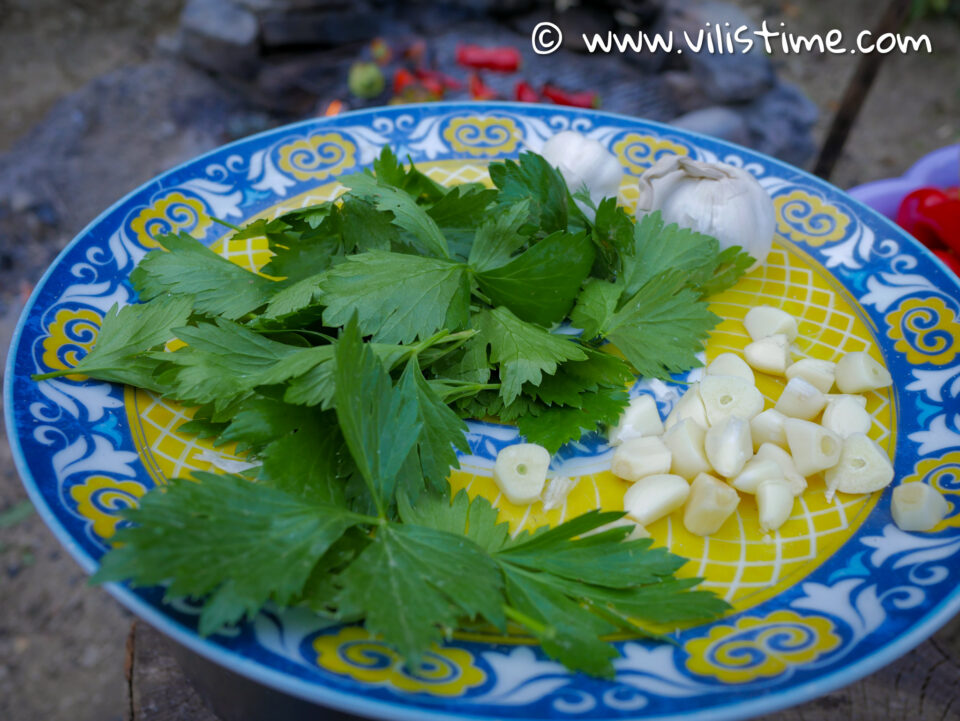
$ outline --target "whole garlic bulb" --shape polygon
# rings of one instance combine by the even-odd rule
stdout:
[[[755,267],[763,262],[770,251],[775,230],[775,214],[772,199],[749,171],[727,164],[702,162],[682,156],[664,156],[657,161],[640,176],[636,216],[638,220],[650,213],[659,210],[665,223],[674,223],[717,238],[722,248],[740,246],[757,260]]]
[[[541,154],[550,164],[558,169],[569,187],[571,193],[576,193],[585,185],[595,206],[605,197],[616,197],[624,172],[618,159],[599,142],[574,131],[563,131],[551,137],[542,147]],[[594,212],[584,203],[577,201],[578,206],[592,221]]]

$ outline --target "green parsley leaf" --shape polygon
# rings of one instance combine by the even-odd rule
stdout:
[[[356,319],[351,319],[344,328],[335,350],[336,364],[334,402],[340,428],[357,468],[367,485],[381,516],[393,501],[398,475],[405,461],[417,442],[422,428],[418,415],[417,397],[408,386],[393,387],[389,376],[374,352],[362,342]]]
[[[508,160],[489,164],[489,175],[499,190],[498,205],[506,206],[526,200],[530,205],[530,214],[528,224],[545,235],[568,228],[568,189],[560,173],[541,156],[528,152],[520,154],[519,162]]]
[[[344,184],[350,188],[353,195],[369,201],[379,210],[393,213],[393,223],[397,226],[413,235],[416,241],[431,256],[450,259],[450,252],[445,237],[432,217],[407,193],[379,182],[372,176],[364,174],[356,174],[339,179]]]
[[[529,200],[520,200],[486,217],[477,229],[470,251],[468,263],[474,270],[481,272],[502,266],[509,262],[510,257],[529,241],[529,237],[519,232],[526,222],[530,209]]]
[[[732,287],[747,271],[755,262],[754,258],[738,246],[734,246],[724,249],[719,255],[712,276],[698,284],[698,289],[703,297],[708,297]]]
[[[221,406],[228,401],[251,391],[260,383],[262,374],[286,359],[299,353],[302,349],[271,340],[229,320],[218,317],[214,323],[201,322],[194,326],[185,326],[175,329],[176,336],[188,345],[169,353],[158,353],[153,356],[163,362],[165,369],[160,371],[159,378],[165,385],[165,395],[190,404],[216,403]]]
[[[496,564],[481,548],[464,536],[415,525],[387,524],[378,529],[373,541],[337,579],[343,588],[336,600],[344,612],[364,615],[366,628],[394,646],[412,668],[417,669],[421,655],[430,644],[444,639],[444,629],[454,629],[462,615],[471,618],[483,617],[496,625],[503,626],[501,606],[503,581]]]
[[[423,526],[453,534],[464,535],[486,551],[492,553],[501,549],[507,544],[509,535],[509,524],[498,521],[498,513],[488,500],[479,495],[471,501],[466,490],[462,490],[449,500],[446,495],[426,494],[417,500],[414,506],[405,496],[398,496],[398,509],[400,517],[404,523]]]
[[[574,339],[552,334],[537,326],[520,320],[507,308],[500,307],[484,311],[475,316],[475,324],[479,332],[477,342],[490,345],[490,360],[500,365],[501,395],[506,403],[510,403],[520,394],[523,384],[528,382],[539,383],[544,373],[549,375],[555,373],[558,363],[569,360],[585,360],[587,356]]]
[[[506,580],[506,596],[511,606],[522,614],[522,619],[512,614],[513,620],[521,620],[540,642],[545,652],[569,668],[605,678],[612,678],[614,674],[611,662],[619,654],[611,643],[601,640],[600,636],[612,633],[618,628],[581,606],[578,601],[553,587],[547,574],[536,573],[511,565],[505,565],[503,569]]]
[[[598,425],[614,425],[629,402],[629,395],[623,387],[605,387],[595,392],[583,392],[575,404],[546,406],[534,414],[528,413],[516,419],[518,430],[528,441],[542,445],[551,453],[556,453],[565,442],[579,439],[584,431],[595,431]]]
[[[635,226],[633,252],[624,255],[623,287],[625,296],[632,296],[649,281],[667,272],[685,272],[688,285],[694,286],[705,280],[715,267],[720,250],[718,242],[713,238],[673,224],[666,225],[658,211],[643,217]]]
[[[139,507],[124,514],[137,525],[118,529],[112,550],[104,557],[93,581],[97,583],[129,579],[137,585],[152,585],[169,581],[167,596],[210,596],[205,602],[198,627],[204,636],[246,616],[251,618],[269,598],[283,605],[299,593],[318,559],[357,520],[346,509],[306,499],[235,476],[196,472],[195,481],[176,479],[144,496]]]
[[[343,438],[332,412],[321,415],[313,415],[289,434],[281,436],[266,446],[259,455],[261,461],[260,478],[273,487],[314,502],[324,503],[336,506],[345,506],[343,482],[344,450]]]
[[[250,272],[220,256],[186,233],[164,235],[155,240],[166,250],[154,250],[149,252],[130,275],[131,283],[144,299],[148,300],[169,292],[180,295],[191,294],[195,297],[194,306],[197,311],[218,315],[229,320],[235,320],[265,304],[274,292],[274,281]]]
[[[622,284],[611,282],[597,278],[589,278],[585,284],[570,315],[571,323],[577,328],[581,329],[585,338],[592,339],[600,335],[603,326],[616,311],[619,300],[623,292]]]
[[[701,365],[695,354],[703,350],[703,344],[709,333],[719,320],[708,308],[697,292],[687,287],[687,277],[681,271],[662,275],[649,281],[616,312],[602,324],[601,334],[620,350],[638,373],[649,378],[667,378],[669,374],[683,371]]]
[[[602,278],[621,271],[621,257],[631,252],[634,246],[635,223],[626,211],[618,205],[615,198],[604,198],[597,207],[594,221],[591,226],[591,236],[598,249],[597,261],[594,267],[594,275]]]
[[[446,260],[396,253],[372,251],[349,257],[346,262],[330,270],[322,284],[322,301],[327,307],[324,313],[324,323],[329,326],[343,325],[355,312],[358,316],[363,335],[372,335],[376,341],[409,343],[417,338],[424,338],[441,328],[456,329],[466,325],[470,290],[465,265]]]
[[[163,385],[152,376],[160,363],[143,354],[173,338],[173,329],[186,323],[193,307],[193,296],[175,296],[163,295],[147,303],[127,305],[121,308],[115,304],[104,316],[94,347],[72,368],[32,376],[36,381],[79,373],[107,381],[130,384],[156,391],[162,390]]]
[[[422,375],[415,355],[407,364],[398,384],[398,392],[406,392],[416,397],[417,415],[422,428],[417,444],[421,476],[430,487],[442,492],[447,488],[446,479],[452,468],[460,468],[455,449],[468,453],[469,449],[466,439],[467,425],[437,395]]]
[[[546,326],[561,321],[570,310],[583,282],[593,265],[595,254],[593,244],[584,232],[572,236],[564,231],[558,231],[541,240],[501,267],[490,269],[476,274],[477,283],[493,304],[507,307],[520,319]]]
[[[244,401],[220,436],[221,442],[237,442],[240,452],[250,449],[258,449],[281,437],[307,427],[314,428],[315,412],[311,409],[286,403],[282,401],[266,397],[252,397]]]

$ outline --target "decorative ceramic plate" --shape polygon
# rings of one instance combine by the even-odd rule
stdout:
[[[748,340],[741,321],[748,308],[763,303],[781,306],[800,320],[799,354],[834,360],[847,351],[866,350],[892,371],[895,388],[869,394],[870,434],[895,459],[896,483],[930,483],[950,499],[950,515],[929,534],[902,533],[890,520],[890,492],[825,500],[823,483],[817,480],[797,502],[791,519],[772,536],[760,533],[754,502],[748,499],[721,532],[707,539],[691,536],[673,517],[649,526],[657,542],[692,560],[685,569],[732,603],[734,610],[722,619],[676,632],[676,645],[657,645],[631,638],[617,640],[616,680],[604,681],[568,672],[525,638],[460,635],[432,652],[421,677],[404,671],[390,650],[356,626],[320,631],[308,612],[269,611],[231,632],[203,639],[196,632],[197,609],[187,602],[163,603],[161,589],[108,588],[121,602],[177,641],[224,666],[287,693],[358,714],[395,719],[531,719],[740,718],[795,704],[855,680],[908,651],[960,610],[960,286],[941,264],[897,228],[834,188],[790,166],[735,146],[652,123],[595,112],[519,104],[432,104],[365,111],[283,127],[221,148],[158,177],[104,212],[70,244],[39,283],[18,327],[9,358],[5,392],[8,431],[25,485],[45,520],[88,572],[94,569],[120,522],[119,512],[168,478],[219,465],[233,456],[179,431],[190,412],[143,391],[71,377],[34,384],[29,374],[69,367],[92,346],[103,314],[114,304],[135,300],[127,276],[161,232],[186,230],[238,264],[255,269],[267,261],[266,241],[227,242],[213,215],[236,224],[334,198],[343,188],[336,178],[369,165],[386,143],[442,184],[487,180],[487,163],[538,148],[555,132],[572,128],[598,140],[620,159],[627,173],[620,200],[629,207],[636,198],[636,176],[665,153],[730,163],[752,171],[773,198],[778,217],[776,244],[767,262],[711,304],[724,320],[711,336],[706,357],[743,348]],[[554,459],[554,470],[582,479],[561,509],[517,508],[499,497],[490,474],[497,449],[517,439],[512,427],[472,423],[470,449],[450,483],[489,497],[515,527],[555,522],[595,507],[618,509],[625,485],[609,473],[610,450],[596,434],[565,447]],[[678,385],[638,382],[631,393],[652,393],[664,415],[679,396]],[[776,399],[781,382],[765,377],[760,389]]]

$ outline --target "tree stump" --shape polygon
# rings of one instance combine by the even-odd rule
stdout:
[[[759,721],[960,721],[960,615],[932,637],[902,658],[860,681],[799,706],[762,717]],[[137,621],[132,625],[128,639],[126,665],[127,693],[127,721],[220,721],[205,705],[173,657],[168,640],[145,623]]]

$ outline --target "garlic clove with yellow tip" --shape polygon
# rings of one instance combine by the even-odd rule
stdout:
[[[639,177],[639,195],[636,214],[638,220],[658,210],[665,222],[679,225],[716,238],[722,248],[740,246],[756,260],[756,265],[762,264],[770,251],[775,229],[775,214],[772,198],[749,171],[728,164],[697,161],[685,156],[663,156]]]

